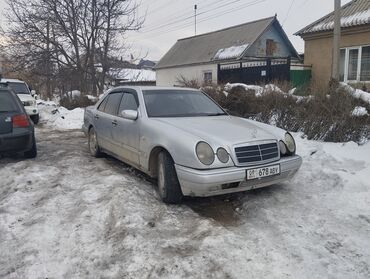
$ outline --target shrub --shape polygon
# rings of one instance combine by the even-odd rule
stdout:
[[[79,96],[77,97],[72,98],[68,97],[65,97],[61,98],[60,102],[60,106],[62,106],[70,110],[80,107],[82,108],[85,107],[93,105],[96,103],[85,96]]]
[[[354,98],[342,88],[338,87],[338,83],[334,83],[326,88],[321,88],[310,85],[300,89],[299,96],[295,95],[285,94],[273,87],[265,90],[261,96],[256,96],[255,90],[247,90],[242,86],[234,86],[226,93],[223,86],[209,85],[202,87],[202,89],[232,115],[248,118],[278,126],[283,129],[295,132],[303,132],[310,139],[321,140],[335,142],[344,142],[349,141],[362,142],[366,139],[370,139],[370,116],[353,117],[352,112],[356,106],[366,107],[370,113],[370,106],[359,100]]]

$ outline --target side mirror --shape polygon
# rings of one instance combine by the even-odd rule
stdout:
[[[36,95],[36,91],[35,90],[31,90],[31,94],[32,96]]]
[[[134,110],[124,110],[121,112],[121,116],[126,119],[132,120],[136,120],[138,117],[138,111]]]

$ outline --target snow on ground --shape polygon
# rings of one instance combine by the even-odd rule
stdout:
[[[61,130],[81,129],[83,123],[84,109],[80,108],[77,108],[73,110],[69,110],[63,107],[57,106],[54,102],[38,100],[38,107],[40,115],[40,123],[48,127]]]
[[[35,160],[24,160],[20,157],[0,159],[0,278],[250,278],[370,278],[370,181],[370,144],[359,146],[354,143],[324,143],[302,139],[300,134],[295,134],[299,152],[303,157],[303,165],[295,178],[288,183],[238,194],[202,199],[187,199],[183,205],[165,205],[158,199],[153,182],[140,173],[110,157],[95,159],[89,155],[86,140],[80,131],[53,131],[48,124],[36,130],[38,143],[39,155]]]

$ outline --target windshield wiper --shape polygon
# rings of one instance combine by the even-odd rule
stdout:
[[[221,113],[212,113],[206,115],[208,116],[221,116],[226,115],[228,114],[223,112]]]

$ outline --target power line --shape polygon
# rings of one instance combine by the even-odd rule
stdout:
[[[296,0],[292,0],[286,15],[282,23],[282,27],[286,21],[287,20],[291,10],[295,1]]]
[[[267,1],[265,0],[257,0],[250,2],[233,8],[223,12],[214,14],[207,17],[205,17],[198,21],[198,23],[204,22],[233,12],[238,11],[251,6]],[[191,23],[188,23],[177,26],[171,29],[165,30],[161,32],[158,32],[149,36],[145,37],[145,39],[157,37],[176,31],[181,30],[193,25],[192,21]]]
[[[185,12],[185,14],[182,10],[180,13],[173,13],[172,16],[166,18],[166,20],[161,23],[150,26],[150,28],[155,28],[164,25],[166,25],[174,20],[179,20],[179,18],[188,17],[191,15],[193,15],[193,9],[190,10],[190,5],[189,7],[189,11]],[[206,0],[202,2],[201,5],[197,5],[200,7],[202,5],[204,6],[207,2],[212,1],[207,7],[214,6],[215,4],[219,4],[220,2],[224,2],[227,0],[213,0],[215,1],[210,0]],[[160,10],[158,8],[158,10],[151,13],[147,13],[147,16],[150,16]],[[144,26],[144,32],[147,32]],[[171,2],[174,3],[175,3],[175,1]]]
[[[163,24],[157,27],[154,27],[144,32],[141,33],[144,34],[154,31],[155,31],[164,27],[167,27],[171,25],[185,21],[189,19],[193,19],[195,15],[191,15],[184,18],[181,18],[174,21]],[[215,7],[211,9],[206,10],[197,14],[197,16],[201,16],[202,15],[213,11],[219,9],[236,3],[241,1],[243,0],[232,0],[234,1],[229,1],[226,3],[219,6]]]

